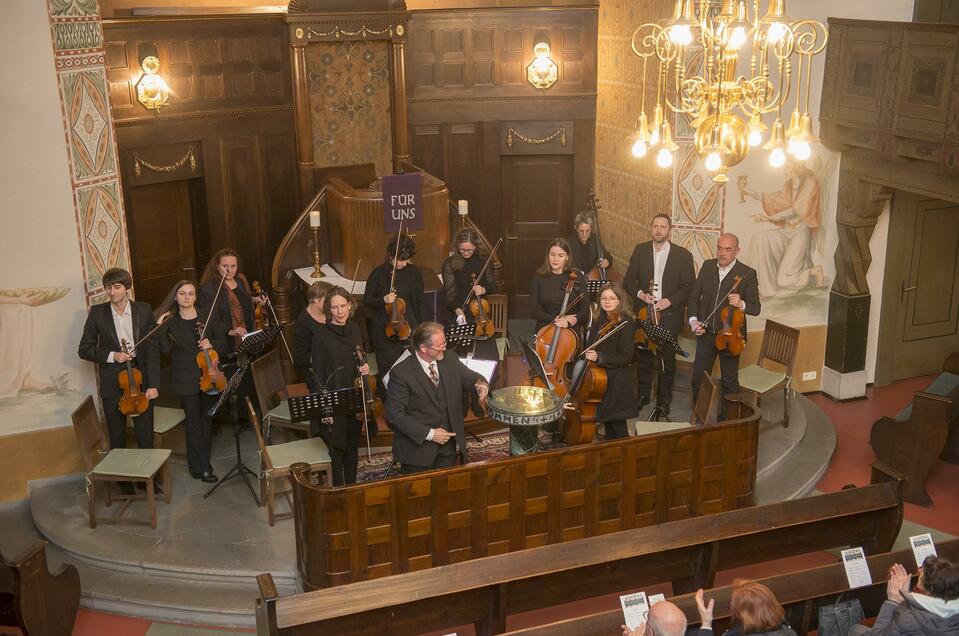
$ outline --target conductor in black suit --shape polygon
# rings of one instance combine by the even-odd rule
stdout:
[[[458,453],[467,460],[462,394],[464,390],[476,390],[480,402],[484,402],[490,387],[482,376],[466,367],[452,351],[446,351],[446,340],[442,325],[434,322],[423,322],[412,333],[413,354],[395,365],[390,371],[386,404],[388,421],[394,429],[393,450],[394,459],[401,463],[401,473],[406,474],[453,466]]]
[[[659,318],[659,324],[676,336],[683,330],[685,309],[695,278],[692,255],[688,250],[669,241],[672,226],[670,216],[664,213],[656,214],[651,223],[652,240],[638,245],[634,249],[624,280],[624,286],[637,311],[644,304],[654,304]],[[676,370],[675,351],[671,346],[662,346],[661,352],[662,367],[657,390],[657,406],[668,414]],[[637,353],[637,372],[641,408],[650,401],[654,356],[648,349],[639,349]],[[650,281],[654,282],[654,291],[650,290]]]
[[[693,404],[696,400],[704,372],[711,372],[717,355],[720,361],[721,377],[721,395],[739,393],[738,369],[740,356],[733,356],[727,350],[719,351],[715,346],[715,336],[721,326],[720,314],[723,306],[727,305],[741,309],[748,315],[758,315],[761,310],[757,272],[736,259],[740,249],[737,235],[726,233],[720,236],[717,242],[717,258],[704,261],[691,292],[688,309],[690,327],[697,336],[697,348],[692,380]],[[730,293],[737,275],[743,279],[735,292]],[[742,336],[745,341],[747,331],[745,319],[742,326]]]
[[[133,419],[139,448],[153,448],[153,401],[158,397],[159,371],[159,354],[156,340],[152,338],[142,343],[130,354],[122,352],[121,338],[131,346],[150,332],[155,325],[150,304],[128,300],[127,294],[132,285],[132,278],[129,272],[119,268],[110,268],[103,275],[103,286],[111,301],[90,307],[78,348],[79,358],[96,363],[102,404],[112,448],[125,448],[126,416],[119,411],[120,388],[118,382],[118,374],[125,369],[128,360],[142,373],[144,392],[150,403],[147,411]]]

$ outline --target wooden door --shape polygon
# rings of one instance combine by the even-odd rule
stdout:
[[[182,279],[195,279],[198,274],[195,261],[193,219],[189,180],[181,180],[130,188],[130,202],[127,213],[134,281],[137,299],[157,306],[176,282]]]
[[[939,372],[946,356],[959,349],[959,205],[897,192],[890,222],[888,247],[884,279],[877,376],[879,383]]]
[[[502,157],[503,222],[507,238],[505,281],[510,294],[509,317],[525,318],[529,316],[530,281],[536,270],[544,263],[549,241],[557,237],[567,237],[572,234],[572,219],[573,157],[569,155],[524,155]]]

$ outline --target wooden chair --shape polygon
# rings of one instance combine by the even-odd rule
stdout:
[[[488,294],[486,297],[490,304],[490,316],[495,328],[495,332],[494,336],[501,368],[501,372],[504,382],[504,386],[508,386],[507,367],[505,361],[509,350],[507,329],[508,323],[508,298],[506,294]]]
[[[278,351],[274,349],[254,361],[251,365],[251,370],[259,408],[263,416],[264,433],[267,439],[271,439],[272,426],[276,426],[286,429],[300,431],[309,435],[309,422],[292,422],[287,401],[290,396],[290,388],[286,383]]]
[[[290,467],[295,463],[307,463],[314,472],[321,471],[326,475],[326,486],[332,486],[332,477],[331,458],[326,445],[319,437],[298,440],[276,445],[267,445],[260,423],[249,397],[246,402],[250,418],[256,434],[261,459],[260,476],[261,495],[260,500],[266,503],[269,525],[273,526],[276,520],[291,518],[293,514],[292,490],[288,487],[277,490],[276,480],[288,477],[290,473]],[[274,508],[274,499],[276,495],[285,496],[291,512],[277,514]]]
[[[48,569],[45,552],[46,541],[41,541],[12,560],[0,554],[0,626],[16,626],[25,634],[68,636],[72,634],[79,607],[80,595],[80,580],[76,566],[69,564],[63,565],[52,575]],[[0,633],[7,633],[1,627]]]
[[[165,502],[171,504],[171,489],[168,460],[172,452],[168,449],[110,449],[92,397],[88,396],[72,414],[73,425],[85,466],[88,502],[89,526],[95,528],[98,520],[96,510],[96,483],[102,481],[107,482],[105,501],[107,508],[112,505],[111,481],[145,482],[146,495],[126,495],[118,498],[124,502],[116,517],[100,517],[100,521],[107,523],[149,523],[155,530],[157,522],[154,480],[161,471]],[[134,500],[146,498],[150,516],[146,518],[122,517],[125,511]]]
[[[718,387],[708,373],[704,372],[704,381],[702,385],[696,402],[688,422],[652,421],[633,421],[629,423],[633,429],[636,436],[649,434],[695,426],[703,426],[717,423],[717,405]]]
[[[185,413],[182,409],[177,408],[154,406],[153,413],[153,444],[154,448],[159,448],[163,447],[162,439],[164,435],[168,434],[185,421]],[[133,429],[133,417],[127,417],[128,432],[128,442]],[[172,452],[174,456],[182,457],[186,456],[184,452]]]
[[[793,371],[800,330],[767,319],[757,364],[749,365],[739,370],[739,382],[741,391],[756,395],[756,404],[760,405],[763,395],[781,386],[783,388],[784,410],[783,427],[789,426],[789,404],[788,393],[792,381]],[[773,362],[784,367],[783,371],[770,370],[763,365],[767,362]]]

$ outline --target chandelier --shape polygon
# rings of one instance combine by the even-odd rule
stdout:
[[[825,25],[815,20],[794,20],[786,15],[785,0],[769,0],[767,11],[761,17],[759,0],[677,0],[673,19],[667,24],[644,23],[632,33],[632,52],[643,60],[642,107],[633,136],[632,154],[639,159],[655,149],[658,166],[670,168],[677,148],[666,112],[682,114],[694,131],[695,147],[715,182],[726,183],[728,169],[741,162],[751,148],[761,145],[768,128],[763,120],[775,113],[768,141],[761,147],[769,152],[769,164],[776,168],[784,164],[787,153],[802,161],[810,156],[815,137],[809,110],[812,58],[824,50],[828,37]],[[656,96],[651,122],[646,112],[647,64],[655,57]],[[793,96],[793,107],[787,128],[783,117]]]

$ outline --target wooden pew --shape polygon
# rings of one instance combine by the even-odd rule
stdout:
[[[672,582],[674,594],[712,586],[717,571],[784,557],[850,545],[862,545],[868,554],[886,551],[892,546],[902,521],[902,478],[831,494],[715,514],[562,543],[445,566],[280,598],[269,574],[258,577],[260,596],[256,608],[259,634],[334,633],[340,635],[367,633],[371,625],[389,625],[389,634],[417,634],[473,622],[479,635],[503,633],[507,615],[643,586]],[[879,480],[894,477],[880,468],[875,475]]]
[[[292,468],[298,574],[307,591],[461,562],[488,556],[745,507],[754,503],[759,411],[744,404],[744,418],[710,426],[692,427],[604,443],[587,445],[336,488],[321,487],[311,481],[307,466]]]
[[[959,416],[959,375],[943,372],[926,390],[914,392],[913,402],[893,418],[883,416],[873,424],[870,435],[870,443],[878,459],[902,472],[906,476],[905,501],[930,508],[933,503],[926,490],[926,482],[942,453],[947,460],[954,456],[959,457],[959,449],[951,447],[959,445],[959,427],[955,424]]]
[[[762,579],[758,580],[771,589],[786,611],[786,622],[801,636],[818,629],[818,608],[832,606],[841,595],[845,599],[859,598],[866,617],[875,617],[886,596],[886,585],[889,567],[898,562],[915,575],[916,567],[912,549],[867,556],[868,565],[873,581],[871,586],[849,590],[844,568],[841,563],[817,567],[797,572]],[[618,633],[624,618],[621,609],[617,608],[580,617],[508,632],[508,636],[607,636]],[[714,614],[714,634],[722,634],[730,627],[729,604],[733,586],[726,586],[707,591],[707,598],[715,599]],[[692,627],[699,624],[699,617],[693,592],[668,599],[683,611]],[[951,560],[959,560],[959,538],[937,545],[938,554]]]
[[[42,541],[12,560],[0,555],[0,626],[17,626],[25,635],[58,636],[71,634],[79,607],[80,593],[79,571],[72,565],[64,565],[56,573],[50,574],[47,565],[45,551],[46,541]]]

